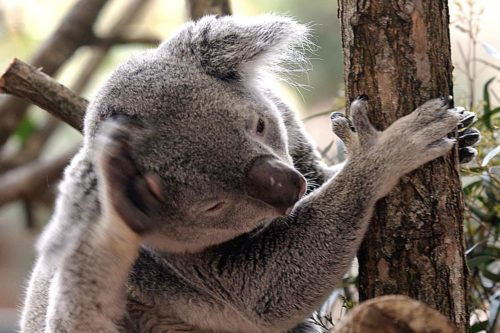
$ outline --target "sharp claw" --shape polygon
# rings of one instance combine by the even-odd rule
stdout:
[[[464,113],[465,109],[464,107],[459,106],[455,107],[449,110],[455,112],[462,115]]]
[[[475,144],[479,142],[481,138],[480,132],[477,130],[473,128],[468,128],[470,129],[465,129],[464,131],[459,133],[458,137],[459,147],[461,148],[474,145]]]
[[[352,123],[352,121],[343,114],[340,112],[333,112],[330,116],[331,120],[333,121],[337,119],[342,118],[346,120],[351,131],[356,132],[356,131]]]
[[[476,115],[473,113],[468,111],[464,111],[463,116],[463,117],[460,122],[458,127],[459,129],[463,129],[468,127],[474,123],[477,119]]]
[[[348,117],[347,119],[349,127],[351,130],[351,131],[356,132],[356,130],[352,122]]]
[[[357,95],[356,100],[368,101],[369,99],[369,97],[365,94],[363,94],[358,96]]]
[[[345,118],[344,114],[343,114],[340,112],[333,112],[330,116],[331,120],[333,120],[337,118]]]
[[[459,160],[461,164],[469,163],[470,162],[475,159],[475,158],[477,154],[477,150],[473,148],[469,147],[465,147],[463,148],[459,148]]]

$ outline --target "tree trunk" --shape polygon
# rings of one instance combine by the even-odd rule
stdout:
[[[389,294],[403,294],[422,301],[444,314],[456,324],[459,332],[466,332],[468,325],[467,269],[465,260],[462,224],[463,220],[463,204],[460,183],[457,150],[448,156],[431,162],[405,177],[388,197],[378,202],[369,231],[359,252],[359,287],[361,300]],[[344,54],[346,97],[349,101],[361,94],[369,95],[371,105],[370,119],[379,130],[383,130],[397,119],[409,113],[428,99],[452,94],[452,68],[450,50],[448,5],[446,1],[399,1],[339,0],[339,16],[341,20]]]

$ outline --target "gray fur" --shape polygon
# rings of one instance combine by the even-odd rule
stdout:
[[[38,244],[39,257],[31,278],[21,324],[23,332],[303,332],[313,328],[303,322],[326,298],[349,267],[366,230],[375,202],[389,192],[402,175],[433,159],[446,154],[455,143],[445,136],[457,126],[460,118],[440,99],[430,101],[382,132],[376,131],[367,120],[368,101],[358,100],[351,105],[356,132],[352,131],[344,117],[333,118],[334,131],[346,142],[349,158],[339,174],[323,165],[295,115],[263,81],[267,68],[273,69],[307,36],[307,29],[287,18],[264,16],[251,19],[205,17],[196,23],[187,23],[167,42],[128,61],[116,70],[90,105],[86,115],[84,144],[66,171],[53,217]],[[255,159],[266,154],[300,171],[308,179],[310,192],[299,201],[289,216],[279,216],[274,208],[245,192],[248,168]],[[266,132],[260,136],[254,131],[259,117],[265,120]],[[214,212],[206,208],[218,202],[224,204]]]

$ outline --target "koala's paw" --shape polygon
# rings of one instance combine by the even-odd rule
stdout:
[[[425,163],[448,153],[457,141],[446,136],[458,127],[462,118],[459,113],[450,108],[451,96],[449,97],[439,98],[428,101],[419,107],[410,114],[398,120],[383,132],[383,143],[401,165],[402,169],[405,173],[413,170]]]
[[[95,162],[101,186],[101,201],[105,213],[116,214],[136,233],[142,234],[152,229],[164,201],[164,191],[161,179],[158,175],[151,173],[142,174],[139,170],[131,155],[131,143],[134,138],[138,138],[147,131],[137,121],[124,116],[116,116],[103,122],[97,136]]]
[[[335,112],[330,115],[332,125],[332,129],[334,133],[344,144],[346,152],[349,155],[357,151],[358,149],[358,139],[353,125],[350,119],[343,114],[339,112]]]
[[[343,141],[347,154],[352,155],[360,151],[366,145],[375,140],[379,133],[370,123],[367,116],[368,108],[368,97],[365,95],[361,95],[355,99],[351,105],[352,121],[341,113],[339,112],[335,112],[331,114],[332,128],[333,132]]]
[[[481,136],[479,131],[475,128],[471,128],[471,127],[477,119],[476,115],[473,112],[467,111],[462,107],[456,107],[451,110],[456,112],[461,118],[458,128],[459,159],[460,163],[464,164],[470,162],[475,158],[477,154],[477,150],[473,146],[480,142]]]

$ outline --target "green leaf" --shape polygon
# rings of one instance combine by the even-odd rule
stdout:
[[[477,322],[471,326],[470,331],[468,332],[473,333],[478,333],[484,331],[486,331],[488,325],[488,321],[484,320],[486,321]]]
[[[485,156],[481,165],[483,167],[485,167],[494,157],[500,153],[500,145],[499,145],[492,150]]]
[[[482,180],[477,180],[470,183],[463,187],[463,191],[466,196],[468,196],[475,190],[479,188],[482,184]]]
[[[495,283],[500,283],[500,275],[499,273],[495,273],[490,270],[486,269],[482,269],[481,272],[484,277],[494,282]]]
[[[486,246],[480,253],[483,254],[487,254],[493,256],[500,259],[500,248],[498,247],[493,246],[489,245],[490,246]]]
[[[500,248],[498,247],[493,246],[489,245],[485,246],[485,244],[481,242],[475,243],[472,247],[467,250],[467,256],[471,258],[479,256],[488,256],[500,259]]]
[[[469,206],[469,210],[476,216],[481,220],[484,221],[487,216],[478,208],[474,206]]]
[[[483,114],[482,118],[485,125],[488,129],[492,131],[493,127],[491,123],[492,110],[491,107],[489,89],[490,84],[495,80],[495,77],[490,78],[485,84],[483,88],[483,99],[484,101]]]
[[[474,267],[478,267],[484,265],[486,265],[496,260],[496,257],[488,255],[478,255],[480,256],[476,256],[467,260],[468,266],[472,268]]]
[[[18,138],[21,142],[23,145],[26,141],[36,129],[37,128],[35,124],[29,117],[25,117],[21,122],[14,133],[14,136]]]

